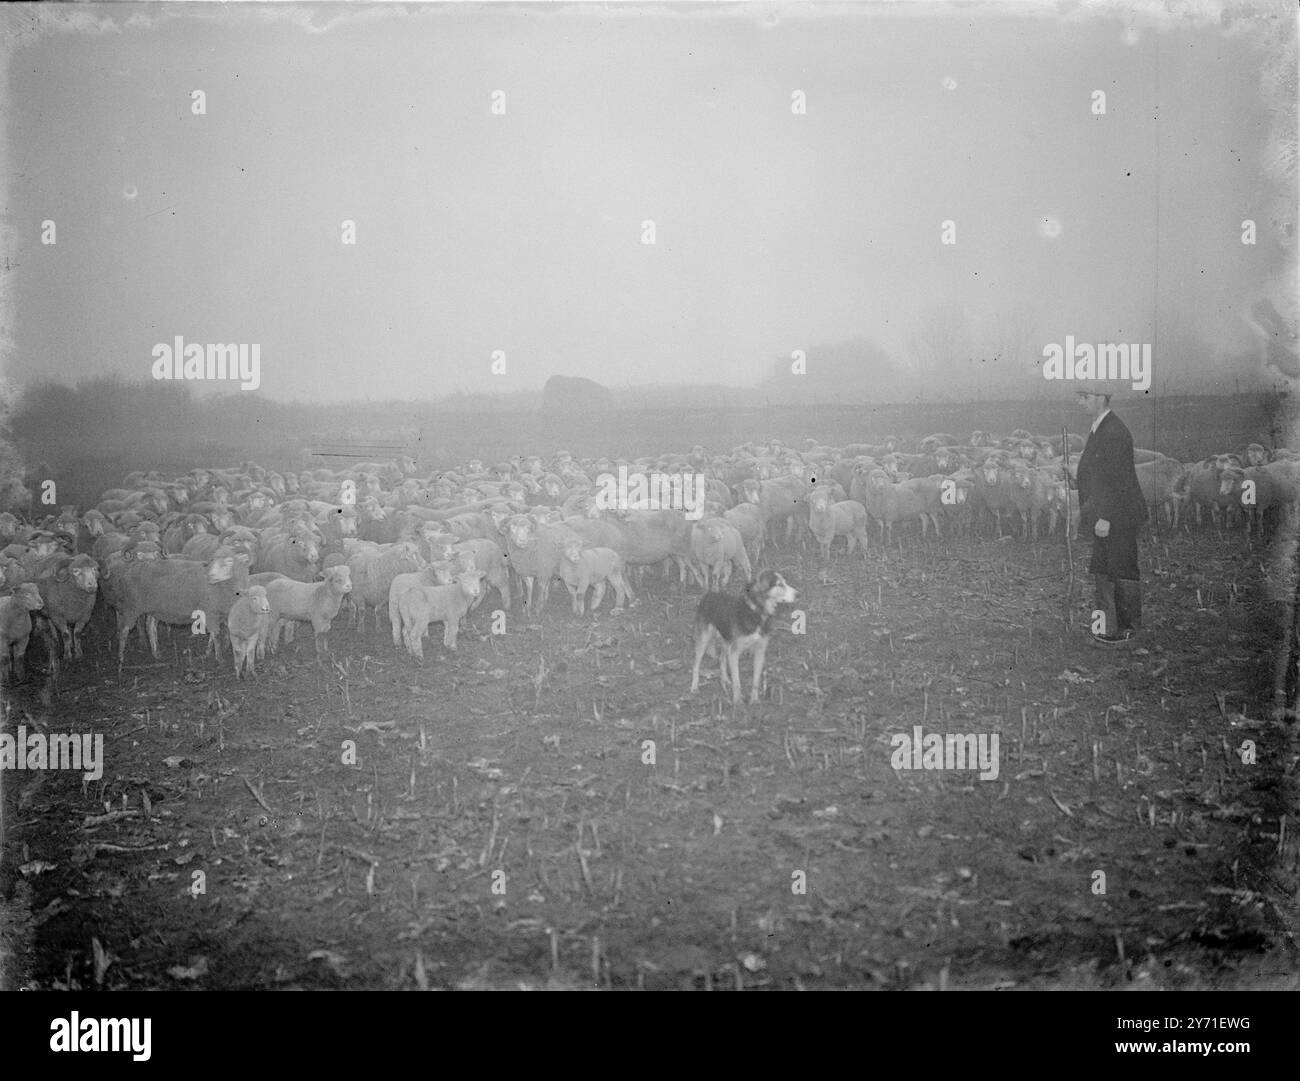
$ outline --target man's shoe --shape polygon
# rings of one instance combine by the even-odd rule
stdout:
[[[1126,629],[1115,635],[1092,634],[1091,637],[1094,644],[1100,646],[1110,647],[1122,645],[1129,643],[1133,636],[1133,631]]]

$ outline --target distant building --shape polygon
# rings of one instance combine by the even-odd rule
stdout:
[[[613,395],[607,387],[587,378],[554,375],[547,380],[543,390],[543,412],[587,412],[612,409],[614,405]]]

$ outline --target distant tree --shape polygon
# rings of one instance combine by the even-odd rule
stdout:
[[[906,392],[906,375],[895,363],[887,351],[872,340],[860,336],[845,341],[815,345],[806,350],[803,374],[795,374],[792,368],[794,361],[788,355],[775,358],[772,362],[769,377],[761,384],[769,399],[791,401],[893,401]]]
[[[970,351],[970,333],[965,311],[957,301],[949,300],[926,307],[917,317],[908,340],[910,356],[915,372],[925,383],[928,389],[938,389],[945,373],[953,373]]]
[[[9,423],[15,403],[14,387],[8,381],[0,381],[0,510],[26,512],[30,506],[31,492],[22,481],[26,470],[22,457],[10,439]]]

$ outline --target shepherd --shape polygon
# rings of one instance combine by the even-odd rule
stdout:
[[[1093,417],[1090,433],[1079,460],[1076,476],[1079,497],[1081,529],[1091,526],[1094,537],[1089,569],[1094,578],[1096,611],[1092,628],[1093,641],[1101,645],[1114,645],[1129,640],[1141,628],[1142,608],[1137,536],[1147,519],[1147,508],[1136,473],[1131,432],[1111,407],[1112,398],[1122,389],[1116,383],[1098,381],[1076,392],[1078,404]]]

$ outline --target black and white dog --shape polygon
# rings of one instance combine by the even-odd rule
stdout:
[[[694,631],[695,654],[691,693],[698,692],[701,661],[706,651],[712,656],[718,656],[718,645],[722,646],[719,662],[720,680],[724,693],[730,683],[733,703],[739,703],[741,698],[739,668],[740,656],[747,651],[753,651],[753,671],[750,703],[757,703],[765,655],[773,619],[778,605],[795,602],[798,593],[776,571],[764,570],[737,596],[715,592],[706,593],[698,606]]]

